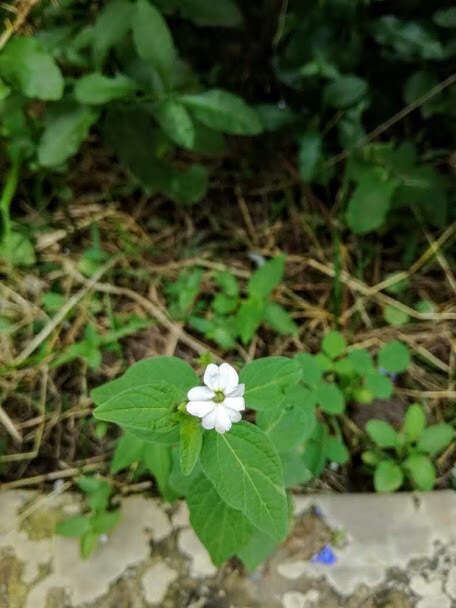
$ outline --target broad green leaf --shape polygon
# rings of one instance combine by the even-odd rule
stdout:
[[[319,422],[317,422],[316,426],[311,438],[305,443],[302,458],[304,466],[308,469],[315,478],[319,477],[324,468],[326,460],[326,445],[328,438],[328,429],[326,425]]]
[[[168,486],[175,495],[177,497],[185,497],[188,493],[193,484],[202,472],[199,462],[196,465],[190,475],[184,475],[181,469],[180,462],[180,450],[178,446],[171,449],[171,468],[168,480]]]
[[[399,205],[419,207],[419,211],[428,222],[437,227],[443,227],[447,224],[450,204],[447,193],[447,188],[444,177],[437,170],[430,166],[420,166],[407,170],[403,178],[403,182],[396,192],[395,199],[395,203]]]
[[[177,497],[170,487],[169,484],[169,480],[172,462],[171,461],[171,448],[168,446],[155,443],[150,443],[145,446],[144,453],[144,461],[146,466],[156,479],[161,495],[167,500],[173,500]]]
[[[335,415],[344,413],[345,408],[345,399],[342,392],[335,384],[331,384],[321,381],[315,390],[315,396],[317,403],[326,413]]]
[[[299,174],[301,179],[306,182],[310,182],[314,178],[318,164],[322,154],[322,144],[321,135],[317,132],[307,132],[299,136],[298,141],[299,148],[298,152]]]
[[[392,383],[390,379],[385,375],[377,371],[373,371],[368,373],[365,379],[365,385],[366,387],[374,397],[381,399],[388,399],[392,395],[394,388]]]
[[[297,384],[301,376],[301,367],[296,360],[292,360],[285,357],[268,357],[258,359],[246,364],[242,369],[240,373],[240,382],[245,384],[245,400],[247,407],[259,410],[276,407],[282,403],[284,399],[284,390],[291,385]]]
[[[193,151],[203,155],[215,156],[224,154],[227,148],[225,136],[221,132],[211,129],[197,120],[193,120],[194,134],[194,141],[192,147]]]
[[[13,230],[6,235],[5,234],[0,242],[0,259],[8,260],[10,263],[16,266],[33,266],[36,262],[36,258],[33,244],[27,236],[21,232]]]
[[[444,9],[437,10],[433,15],[433,21],[438,25],[445,28],[456,28],[456,6],[451,6],[451,7]]]
[[[348,357],[344,357],[334,362],[333,367],[334,372],[338,375],[342,377],[347,378],[354,376],[354,369],[352,364]]]
[[[63,78],[53,57],[44,50],[40,42],[35,38],[23,36],[16,36],[9,41],[0,53],[0,75],[6,80],[28,97],[46,100],[57,100],[62,97],[64,84]]]
[[[269,439],[259,428],[243,420],[223,435],[209,431],[205,436],[201,457],[201,464],[205,474],[215,487],[217,492],[232,508],[241,510],[254,525],[279,541],[285,537],[288,529],[288,505],[284,487],[282,466],[278,455]]]
[[[239,294],[239,286],[235,276],[227,271],[219,271],[215,273],[214,278],[217,283],[225,294],[230,297],[236,298]]]
[[[274,445],[278,452],[288,452],[311,436],[316,425],[315,412],[315,398],[312,392],[298,385],[294,385],[284,390],[284,398],[279,406],[261,411],[257,414],[256,423],[268,436]]]
[[[366,427],[366,431],[369,436],[379,447],[386,448],[393,448],[397,446],[398,442],[398,435],[391,425],[381,420],[372,419],[367,422]]]
[[[334,437],[328,437],[325,446],[325,455],[328,460],[340,464],[345,464],[349,459],[349,454],[347,448],[343,442],[343,441]]]
[[[346,220],[350,228],[357,234],[364,234],[381,227],[391,206],[393,195],[398,185],[397,180],[390,178],[382,168],[378,167],[373,167],[365,170],[360,178],[356,187],[349,201],[346,216]]]
[[[294,451],[280,454],[284,473],[284,477],[285,487],[287,488],[291,486],[303,484],[309,481],[313,478],[313,474],[304,462],[303,454],[295,449]]]
[[[374,36],[378,43],[385,45],[392,46],[398,59],[409,61],[416,61],[417,58],[433,60],[443,59],[444,55],[444,50],[439,40],[420,23],[409,19],[405,20],[401,20],[392,15],[386,15],[378,19],[374,29]]]
[[[392,461],[384,460],[378,464],[375,470],[374,477],[374,482],[375,490],[380,493],[393,492],[401,487],[403,480],[403,473],[400,467]]]
[[[298,353],[293,359],[298,362],[301,368],[302,374],[301,378],[303,382],[309,386],[313,387],[317,385],[320,381],[322,377],[322,371],[320,366],[314,356],[308,353]]]
[[[274,330],[281,334],[288,335],[297,335],[299,330],[298,327],[289,314],[283,307],[273,302],[266,302],[263,314],[263,320]]]
[[[424,70],[418,70],[412,74],[407,80],[404,86],[404,101],[408,104],[412,103],[425,94],[431,89],[438,84],[438,79],[432,72]],[[427,102],[420,104],[420,111],[424,119],[439,111],[439,106],[435,99],[432,99]]]
[[[91,530],[87,530],[83,535],[80,540],[80,551],[82,559],[87,559],[93,551],[98,541],[98,534]]]
[[[63,107],[61,112],[51,117],[41,137],[38,147],[38,159],[41,166],[49,168],[59,166],[78,151],[81,144],[87,135],[91,126],[98,119],[98,112],[90,107],[75,105],[71,105]]]
[[[172,445],[178,443],[179,439],[179,429],[176,423],[176,425],[167,430],[157,431],[143,431],[139,429],[133,428],[129,428],[128,430],[131,434],[144,441],[148,443],[152,443],[162,445]]]
[[[317,353],[319,354],[315,355],[315,360],[319,366],[323,373],[331,370],[333,365],[333,363],[329,357],[322,353]]]
[[[357,374],[362,375],[366,374],[374,369],[373,361],[369,353],[366,349],[356,349],[349,352],[347,356]]]
[[[375,467],[378,465],[382,458],[379,453],[376,452],[371,450],[367,450],[362,453],[361,458],[364,464]]]
[[[344,336],[340,332],[336,331],[331,331],[323,337],[322,345],[322,349],[326,355],[333,359],[343,353],[346,347],[346,342]]]
[[[193,164],[185,170],[179,170],[168,166],[166,179],[162,187],[163,193],[171,199],[183,205],[192,205],[198,202],[205,196],[208,185],[208,170],[203,165]]]
[[[238,552],[249,540],[253,532],[254,528],[250,522],[240,510],[233,509],[218,494],[214,486],[204,475],[200,475],[189,488],[186,498],[190,514],[190,521],[197,535],[208,551],[214,564],[218,566]]]
[[[344,75],[337,78],[325,86],[323,93],[326,103],[336,108],[346,108],[358,102],[363,97],[366,95],[368,89],[368,85],[366,81],[358,76],[350,75]]]
[[[269,555],[273,553],[278,543],[266,533],[255,529],[251,538],[247,543],[237,554],[249,572],[250,571],[254,571]]]
[[[144,446],[144,441],[138,438],[130,433],[126,432],[118,440],[111,464],[111,474],[115,474],[121,470],[140,460],[141,459]]]
[[[212,303],[212,309],[217,313],[221,315],[225,315],[233,312],[236,308],[238,304],[238,299],[228,296],[223,293],[218,293],[215,297]]]
[[[390,305],[389,305],[384,308],[383,313],[384,317],[388,324],[395,326],[401,326],[409,321],[409,315],[405,312],[398,308]]]
[[[407,346],[399,341],[394,340],[386,343],[379,352],[378,357],[378,363],[380,367],[391,373],[399,373],[406,370],[410,363],[410,355]]]
[[[181,96],[179,100],[189,108],[197,119],[208,127],[226,133],[241,135],[258,135],[262,130],[261,123],[257,114],[254,109],[249,106],[238,96],[223,90],[216,89],[212,89],[200,93]]]
[[[74,92],[75,97],[81,104],[98,105],[106,104],[111,101],[128,97],[134,94],[138,86],[133,80],[122,74],[117,74],[111,78],[98,73],[93,73],[83,76],[77,80],[75,85]]]
[[[429,491],[434,488],[436,477],[435,467],[427,456],[420,454],[415,454],[410,456],[404,461],[403,465],[408,474],[416,484],[417,488],[422,491]]]
[[[195,418],[189,416],[180,422],[180,464],[182,472],[185,476],[191,474],[198,460],[200,454],[202,443],[202,428],[199,420],[195,420]]]
[[[418,450],[434,456],[436,455],[447,447],[453,439],[455,431],[451,425],[444,423],[437,423],[439,424],[432,425],[426,428],[422,433],[419,438],[417,446]]]
[[[237,315],[237,330],[243,344],[248,344],[252,338],[260,324],[263,317],[264,305],[263,299],[257,296],[251,296],[246,299],[242,300]]]
[[[155,117],[163,130],[176,144],[185,148],[192,149],[195,139],[195,133],[192,120],[185,106],[174,100],[169,99],[164,101],[156,108]]]
[[[409,442],[416,442],[425,428],[426,424],[426,417],[423,409],[421,405],[416,403],[409,406],[406,413],[403,428],[403,432]]]
[[[121,514],[121,509],[114,511],[109,511],[103,512],[96,514],[90,518],[90,522],[92,530],[98,534],[105,534],[111,531],[119,521]]]
[[[132,22],[134,42],[139,56],[157,70],[161,76],[164,82],[168,82],[173,71],[177,57],[177,52],[174,45],[171,33],[165,20],[158,9],[146,0],[138,0],[135,7]]]
[[[429,300],[421,300],[416,304],[415,308],[418,312],[423,313],[434,313],[436,310],[435,306],[433,302]]]
[[[91,509],[95,511],[103,511],[107,508],[112,490],[111,485],[105,480],[94,477],[87,476],[83,476],[76,479],[78,485],[84,492],[88,494],[88,502]]]
[[[89,530],[90,526],[88,517],[84,515],[76,515],[65,520],[61,521],[56,524],[55,533],[67,537],[78,537],[82,535]]]
[[[270,260],[253,273],[249,280],[247,288],[250,295],[262,298],[267,298],[273,290],[282,280],[285,268],[285,256],[279,256]]]
[[[277,104],[258,104],[255,108],[262,124],[264,131],[271,132],[275,132],[296,122],[298,115],[287,106],[282,107]]]
[[[178,0],[178,6],[183,17],[189,19],[199,26],[226,27],[236,27],[242,24],[243,19],[242,14],[237,4],[234,0],[217,0],[217,2],[209,2],[206,0]]]
[[[121,41],[127,34],[131,26],[131,22],[134,9],[134,4],[126,0],[111,0],[101,9],[97,15],[94,27],[93,46],[93,55],[95,67],[98,71],[101,69],[111,48]]]

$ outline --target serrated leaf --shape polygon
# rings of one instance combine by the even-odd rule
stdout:
[[[368,373],[365,379],[365,385],[366,387],[374,397],[381,399],[388,399],[393,394],[394,387],[390,379],[385,375],[377,371],[373,371]]]
[[[375,470],[374,477],[374,482],[375,490],[381,493],[392,492],[400,488],[403,482],[403,472],[399,466],[393,462],[386,460],[379,463]]]
[[[202,428],[199,422],[190,416],[180,422],[180,464],[182,472],[186,476],[191,474],[199,457],[202,445]]]
[[[436,455],[447,447],[454,438],[455,431],[451,425],[444,423],[439,423],[430,426],[425,429],[420,436],[417,445],[418,450],[431,455]]]
[[[332,359],[333,359],[343,353],[346,347],[346,342],[344,336],[340,332],[336,331],[331,331],[323,337],[322,346],[322,350]]]
[[[76,82],[74,90],[75,97],[81,104],[98,105],[106,104],[111,101],[131,96],[138,88],[137,83],[123,74],[117,74],[111,78],[98,73],[92,73],[81,77]]]
[[[83,535],[90,527],[89,521],[87,516],[83,515],[76,515],[65,520],[61,521],[56,524],[55,533],[67,537],[78,537]]]
[[[111,0],[98,12],[94,26],[93,45],[93,56],[96,69],[101,69],[109,50],[126,36],[131,26],[131,21],[134,9],[134,5],[127,0]]]
[[[196,119],[208,127],[221,132],[240,135],[258,135],[262,130],[261,122],[255,110],[249,106],[238,96],[223,90],[217,89],[212,89],[200,93],[181,96],[179,100],[191,110]]]
[[[301,368],[297,361],[289,359],[285,357],[268,357],[261,358],[246,364],[240,372],[240,382],[245,384],[245,400],[247,407],[259,410],[277,406],[284,401],[284,390],[289,386],[297,383],[301,376]]]
[[[298,327],[289,314],[283,307],[273,302],[266,302],[263,314],[263,319],[267,325],[279,333],[285,335],[298,335]]]
[[[258,528],[266,532],[279,541],[285,537],[288,529],[288,505],[284,487],[282,466],[278,455],[269,439],[259,428],[243,420],[223,435],[212,432],[206,434],[201,455],[201,464],[204,472],[216,489],[221,498],[233,508],[241,510],[248,519]]]
[[[345,409],[345,399],[342,391],[334,384],[330,384],[325,382],[321,382],[315,389],[315,396],[317,404],[321,406],[322,410],[329,414],[333,414],[334,415],[343,413]]]
[[[238,552],[249,540],[253,532],[254,528],[250,522],[241,511],[230,507],[219,495],[214,486],[204,475],[200,475],[189,488],[186,498],[190,513],[190,521],[197,535],[208,551],[214,564],[218,566]]]
[[[293,359],[298,362],[301,368],[302,373],[301,380],[309,386],[313,387],[317,385],[320,381],[322,377],[322,370],[318,362],[314,356],[308,353],[298,353]]]
[[[416,403],[409,406],[406,413],[403,428],[403,432],[409,442],[415,442],[420,436],[426,425],[426,417],[422,407]]]
[[[273,290],[282,280],[285,268],[285,256],[279,256],[270,260],[253,273],[249,280],[247,288],[250,295],[260,298],[267,298]]]
[[[410,363],[410,355],[407,346],[399,341],[394,340],[386,343],[379,352],[378,357],[378,363],[380,367],[391,373],[399,373],[406,370]]]
[[[404,461],[403,465],[409,475],[416,484],[417,488],[422,491],[429,491],[434,488],[436,477],[436,472],[434,466],[428,457],[421,454],[415,454],[410,456]]]
[[[168,99],[160,103],[155,112],[155,117],[163,130],[170,138],[173,141],[178,145],[188,149],[192,149],[195,141],[195,132],[192,120],[185,106],[174,100]]]
[[[46,100],[59,100],[63,93],[64,81],[59,69],[53,57],[44,50],[40,42],[35,38],[23,36],[14,36],[6,45],[0,53],[0,75],[28,97]]]
[[[366,431],[369,436],[379,447],[386,448],[393,448],[397,446],[398,442],[398,434],[389,424],[381,420],[372,419],[367,422],[366,427]]]

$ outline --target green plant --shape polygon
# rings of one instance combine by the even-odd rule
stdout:
[[[87,559],[95,548],[100,537],[110,532],[118,522],[120,514],[120,510],[110,510],[109,506],[112,489],[110,483],[102,479],[87,476],[78,478],[77,483],[79,487],[87,496],[87,505],[88,509],[86,513],[80,515],[76,515],[65,520],[58,522],[56,526],[56,533],[63,536],[80,538],[80,552],[83,559]]]
[[[436,474],[433,459],[448,446],[454,437],[454,429],[450,424],[440,423],[427,426],[425,413],[421,404],[411,404],[407,410],[401,431],[397,432],[391,425],[381,420],[370,420],[366,426],[366,431],[375,445],[374,449],[363,452],[362,457],[364,463],[373,471],[375,488],[377,492],[391,492],[399,489],[407,479],[416,489],[424,491],[432,490],[435,484]]]

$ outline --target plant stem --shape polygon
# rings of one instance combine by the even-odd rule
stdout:
[[[0,211],[2,219],[3,229],[3,233],[2,240],[7,243],[9,242],[9,237],[11,233],[10,205],[17,188],[20,165],[20,158],[18,154],[13,160],[6,179],[3,189],[0,201]]]

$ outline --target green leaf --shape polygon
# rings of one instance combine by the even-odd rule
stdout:
[[[192,205],[198,202],[205,196],[208,185],[208,172],[205,166],[197,164],[193,164],[185,170],[180,170],[169,167],[167,170],[167,176],[162,188],[164,194],[173,200],[184,205]]]
[[[101,69],[111,48],[121,41],[127,34],[131,26],[131,22],[134,9],[134,5],[127,0],[111,0],[98,12],[94,26],[93,39],[93,57],[96,70]]]
[[[89,530],[90,526],[88,517],[84,515],[76,515],[65,520],[61,521],[56,524],[55,533],[67,537],[78,537],[82,535]]]
[[[456,7],[453,6],[446,9],[441,9],[436,11],[433,15],[433,21],[438,25],[445,28],[456,28]]]
[[[325,453],[326,457],[329,461],[338,463],[339,464],[345,464],[349,459],[349,454],[347,449],[343,441],[334,437],[328,437],[325,446],[326,451]]]
[[[404,461],[403,465],[409,475],[416,484],[417,488],[422,491],[429,491],[434,488],[436,477],[436,472],[434,466],[428,457],[421,454],[415,454],[410,456]]]
[[[390,178],[381,167],[375,167],[364,170],[349,201],[346,216],[346,221],[355,234],[364,234],[381,227],[391,206],[393,195],[398,185],[397,180]]]
[[[284,473],[284,477],[285,487],[291,487],[289,486],[304,484],[312,479],[313,475],[309,468],[305,465],[302,454],[295,449],[294,451],[280,454]]]
[[[215,273],[214,278],[217,283],[225,294],[230,297],[237,298],[239,294],[239,288],[238,283],[235,276],[229,272],[225,271],[219,271]]]
[[[82,559],[87,559],[93,551],[97,543],[98,539],[98,534],[91,530],[86,531],[80,540],[80,551]]]
[[[227,148],[225,136],[218,131],[211,129],[205,125],[196,120],[193,120],[194,134],[194,141],[192,146],[192,150],[203,155],[217,156],[225,153]]]
[[[144,446],[144,441],[139,439],[130,433],[124,433],[117,442],[116,447],[111,464],[111,474],[115,474],[121,470],[140,460],[141,459]]]
[[[334,415],[343,413],[345,409],[345,399],[343,394],[339,388],[335,384],[331,384],[324,382],[320,382],[315,391],[316,402],[321,406],[322,410],[329,414],[333,414]]]
[[[276,104],[270,104],[267,103],[254,106],[258,114],[264,130],[268,132],[275,132],[296,122],[298,115],[288,107],[282,107]]]
[[[301,368],[302,374],[301,378],[303,382],[309,386],[313,387],[317,385],[320,381],[322,377],[322,372],[321,368],[316,359],[313,355],[306,353],[298,353],[293,359],[298,362]]]
[[[155,117],[163,130],[170,138],[173,141],[178,145],[188,149],[192,149],[195,141],[195,133],[192,120],[185,106],[174,100],[168,99],[160,103],[155,113]]]
[[[242,369],[240,373],[240,382],[245,384],[245,400],[247,407],[259,410],[276,407],[284,401],[284,391],[289,385],[297,384],[301,376],[301,368],[297,361],[289,359],[285,357],[267,357],[254,360],[246,364]]]
[[[93,477],[84,476],[77,479],[78,486],[85,492],[88,494],[88,502],[91,509],[95,511],[103,511],[107,508],[112,490],[111,485],[107,481]]]
[[[299,174],[302,180],[309,183],[314,178],[318,164],[322,154],[322,142],[320,134],[317,132],[307,132],[298,137],[299,148],[298,152]]]
[[[187,476],[183,474],[180,465],[180,451],[177,446],[171,450],[171,468],[167,482],[170,489],[174,493],[176,497],[186,496],[193,484],[200,475],[202,471],[198,461],[191,474]]]
[[[344,75],[337,78],[325,86],[323,93],[326,103],[336,108],[346,108],[358,102],[363,97],[366,95],[368,88],[367,82],[363,79],[352,75]]]
[[[388,460],[384,460],[376,467],[374,475],[374,482],[375,490],[380,493],[393,492],[401,487],[403,480],[403,473],[400,467],[396,464]]]
[[[222,27],[236,27],[242,24],[243,19],[241,11],[234,0],[221,0],[211,3],[206,0],[179,0],[178,4],[181,12],[182,16],[193,21],[197,26]]]
[[[33,266],[36,262],[36,258],[33,244],[27,236],[18,231],[13,230],[3,237],[0,243],[0,259],[8,260],[10,263],[16,266]]]
[[[243,344],[248,344],[252,338],[260,324],[263,317],[264,303],[262,298],[255,296],[250,296],[249,298],[242,300],[237,315],[237,330]]]
[[[323,337],[322,345],[322,349],[332,360],[338,356],[343,353],[346,347],[346,342],[344,336],[340,332],[336,331],[331,331]]]
[[[242,420],[224,435],[212,432],[206,434],[201,455],[201,464],[205,474],[213,484],[221,498],[233,508],[241,510],[248,519],[258,528],[266,532],[279,541],[284,538],[288,530],[288,506],[283,481],[283,472],[279,457],[267,436],[258,427]]]
[[[0,75],[6,80],[28,97],[46,100],[59,100],[63,93],[64,81],[59,69],[53,57],[44,50],[41,44],[36,38],[21,36],[16,36],[9,41],[0,53]]]
[[[137,83],[121,73],[110,78],[99,73],[92,73],[84,76],[77,80],[75,85],[74,92],[75,97],[81,104],[98,105],[106,104],[111,101],[128,97],[134,94],[138,87]]]
[[[270,260],[253,273],[249,280],[247,287],[248,292],[251,296],[255,296],[259,298],[267,298],[273,290],[282,280],[285,268],[285,256],[279,256]]]
[[[416,403],[409,406],[406,413],[403,427],[403,431],[408,441],[413,442],[417,441],[426,426],[426,417],[422,407]]]
[[[258,135],[262,130],[261,122],[255,110],[249,106],[238,96],[223,90],[216,89],[212,89],[200,93],[181,96],[179,100],[189,108],[197,119],[208,127],[221,132],[239,135]]]
[[[419,438],[417,446],[418,450],[434,456],[443,450],[450,444],[454,437],[454,430],[451,425],[444,423],[437,423],[439,424],[431,425],[424,430]]]
[[[381,420],[372,419],[367,422],[366,427],[366,431],[369,436],[379,447],[386,448],[395,448],[398,444],[398,434],[389,424]]]
[[[237,554],[249,572],[250,571],[254,571],[269,555],[273,553],[277,545],[277,542],[264,532],[255,530],[249,541]]]
[[[173,500],[177,497],[170,487],[169,484],[169,480],[172,462],[171,461],[171,448],[168,446],[155,443],[150,443],[145,446],[144,453],[144,461],[146,466],[155,478],[158,486],[163,497],[168,500]]]
[[[96,514],[90,518],[90,522],[92,530],[98,534],[105,534],[111,531],[117,524],[120,518],[121,513],[120,509],[115,511],[107,511]]]
[[[388,324],[395,326],[401,326],[409,321],[409,315],[405,312],[400,309],[390,305],[389,305],[384,308],[383,313],[384,317]]]
[[[326,425],[319,422],[318,421],[311,438],[305,443],[302,458],[305,468],[309,470],[314,477],[319,477],[324,468],[326,460],[326,445],[328,438],[328,429]]]
[[[347,356],[352,365],[355,372],[360,375],[364,375],[368,373],[374,369],[373,361],[369,353],[366,349],[356,349],[349,352]]]
[[[391,373],[399,373],[405,371],[410,364],[410,355],[407,346],[400,342],[395,340],[386,343],[381,349],[378,355],[378,363],[380,367]]]
[[[249,541],[254,529],[252,525],[240,510],[233,509],[220,497],[213,485],[204,475],[200,475],[190,487],[186,498],[190,513],[190,521],[196,533],[207,549],[214,564],[218,566],[234,555]]]
[[[164,82],[168,82],[173,71],[177,57],[177,52],[174,45],[171,33],[165,20],[158,9],[146,0],[138,0],[134,11],[132,22],[134,42],[139,56],[157,70]]]
[[[98,119],[98,112],[90,107],[75,105],[65,106],[56,115],[51,117],[41,137],[38,147],[38,159],[41,166],[46,167],[57,167],[63,163],[77,152],[81,144],[87,135],[91,126]]]
[[[334,372],[338,375],[345,378],[354,377],[354,370],[351,362],[348,357],[344,357],[334,362],[333,367]]]
[[[444,50],[439,40],[420,23],[409,20],[401,20],[392,15],[385,15],[379,19],[375,25],[374,36],[378,43],[386,45],[392,46],[398,59],[402,59],[406,61],[414,61],[418,58],[434,60],[438,60],[444,58]]]
[[[312,434],[316,424],[315,413],[315,398],[312,392],[298,385],[287,387],[284,392],[284,399],[278,407],[261,411],[257,414],[256,423],[268,436],[274,445],[278,452],[287,452],[309,438]]]
[[[323,372],[327,372],[331,370],[333,365],[332,361],[326,355],[322,353],[317,353],[319,354],[315,355],[315,360],[319,366],[322,371]]]
[[[180,464],[182,472],[186,476],[191,474],[198,460],[200,454],[202,443],[202,430],[200,422],[189,416],[180,422]]]
[[[279,305],[273,302],[266,302],[263,314],[263,320],[274,330],[283,335],[297,335],[299,331],[298,327],[285,309]]]
[[[215,312],[219,314],[224,315],[228,314],[234,311],[238,304],[238,300],[239,299],[227,296],[223,293],[218,293],[215,297],[212,303],[212,307]]]
[[[366,388],[370,391],[373,396],[380,399],[388,399],[392,395],[394,388],[392,383],[390,379],[385,375],[376,371],[368,373],[365,379],[365,384]]]

